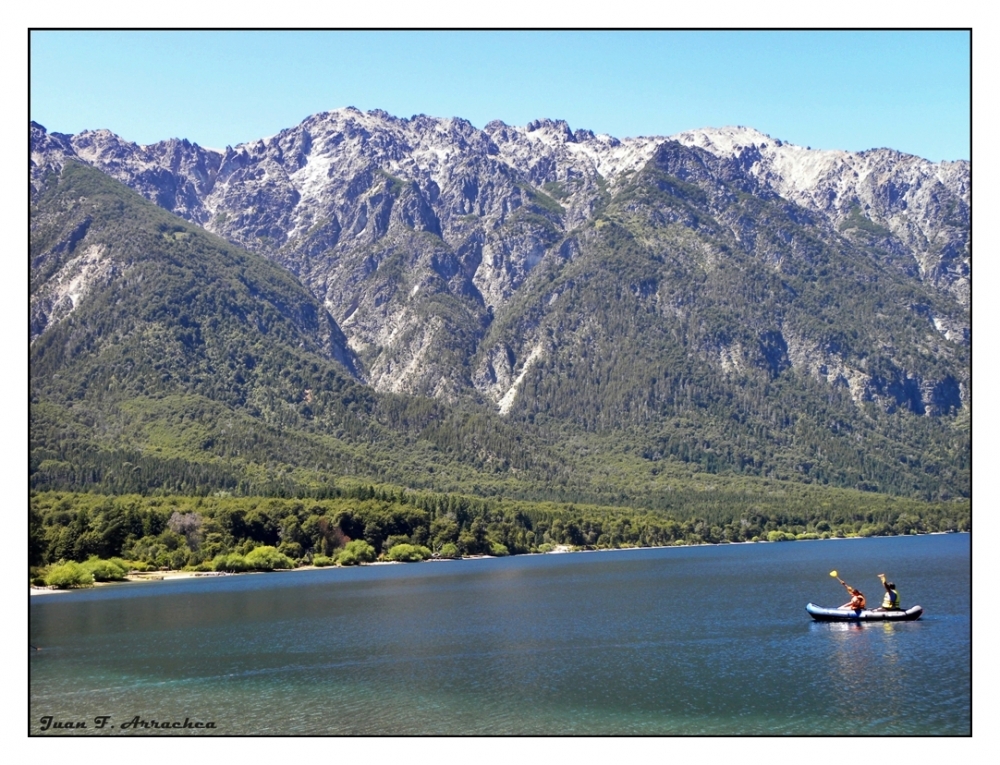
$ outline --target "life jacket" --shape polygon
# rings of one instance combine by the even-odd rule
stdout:
[[[865,597],[860,593],[855,594],[857,595],[852,596],[851,604],[853,609],[861,610],[866,607],[866,602]]]
[[[895,590],[887,590],[882,603],[882,608],[895,610],[900,608],[900,598],[898,592]]]

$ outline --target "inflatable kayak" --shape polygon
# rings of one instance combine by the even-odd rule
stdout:
[[[919,619],[923,612],[923,608],[917,605],[905,610],[895,610],[883,611],[866,609],[862,610],[854,610],[846,608],[826,608],[810,603],[805,607],[807,611],[816,621],[909,621]]]

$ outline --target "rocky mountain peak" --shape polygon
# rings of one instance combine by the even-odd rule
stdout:
[[[790,144],[748,127],[707,128],[678,134],[620,139],[570,127],[566,120],[540,119],[520,127],[493,120],[481,130],[462,118],[404,117],[349,107],[313,115],[273,136],[216,151],[177,138],[141,147],[102,129],[68,137],[31,125],[33,183],[71,156],[96,167],[165,208],[245,248],[276,261],[294,273],[339,322],[375,388],[457,397],[480,396],[512,412],[526,371],[557,355],[538,333],[540,317],[572,290],[565,286],[534,294],[544,280],[560,283],[613,229],[668,254],[686,252],[678,267],[691,278],[688,257],[713,279],[738,250],[779,273],[808,269],[819,280],[833,278],[833,272],[816,265],[824,252],[852,253],[909,280],[910,288],[930,296],[906,304],[929,306],[919,319],[938,342],[965,344],[968,333],[970,169],[968,163],[935,163],[883,148],[859,153],[813,149]],[[808,338],[811,331],[784,329],[779,315],[753,340],[701,339],[726,370],[747,369],[763,358],[779,374],[795,366],[822,380],[877,378],[844,348]],[[652,276],[629,287],[658,310],[682,320],[690,313],[679,295],[666,296]],[[773,362],[780,347],[789,363]],[[773,349],[753,356],[750,346]],[[914,366],[897,359],[896,371]]]

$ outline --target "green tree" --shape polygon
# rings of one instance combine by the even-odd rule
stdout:
[[[432,553],[428,548],[406,543],[401,543],[393,546],[389,551],[386,556],[388,560],[400,562],[413,562],[426,560],[431,557]]]
[[[127,567],[112,560],[104,560],[93,556],[82,564],[83,568],[91,574],[95,580],[100,582],[113,581],[123,581],[128,573]]]
[[[441,546],[440,550],[438,551],[438,555],[440,558],[453,559],[461,558],[461,554],[456,544],[449,542]]]
[[[253,549],[245,556],[246,563],[251,568],[262,571],[270,571],[276,569],[287,569],[294,568],[294,561],[287,556],[281,553],[274,546],[261,546]]]
[[[62,589],[93,586],[94,576],[80,563],[73,561],[64,563],[53,566],[45,576],[45,581],[47,585]]]
[[[376,558],[376,552],[374,547],[366,541],[360,540],[353,540],[344,547],[337,556],[337,561],[339,565],[345,566],[356,565],[373,562]]]
[[[232,553],[228,555],[219,555],[213,560],[211,565],[213,570],[217,572],[228,572],[232,573],[246,571],[252,568],[243,555],[236,553]]]

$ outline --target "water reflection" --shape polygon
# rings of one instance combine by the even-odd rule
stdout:
[[[853,631],[863,631],[867,626],[861,622],[812,622],[811,627],[816,631]]]
[[[832,702],[838,714],[850,719],[845,728],[855,732],[889,726],[887,733],[896,732],[891,726],[903,720],[912,694],[906,683],[905,670],[900,659],[901,644],[914,625],[885,622],[870,623],[852,622],[813,623],[813,632],[828,635],[832,648],[827,674],[827,680]],[[877,692],[878,704],[869,709],[867,719],[858,719],[858,696],[870,697],[874,688]]]

